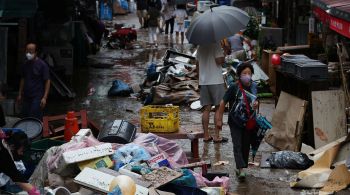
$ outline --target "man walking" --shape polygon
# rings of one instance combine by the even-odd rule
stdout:
[[[224,62],[224,56],[220,44],[209,44],[207,45],[200,45],[198,49],[197,58],[197,70],[199,74],[200,96],[200,102],[203,107],[202,120],[202,124],[204,132],[204,142],[214,141],[214,143],[218,143],[227,142],[228,139],[220,136],[219,129],[215,127],[215,137],[210,136],[209,131],[209,122],[211,107],[215,105],[215,113],[214,122],[216,125],[219,115],[218,109],[220,102],[223,97],[225,93],[225,87],[223,78],[222,73],[222,68],[221,66]]]
[[[21,71],[21,77],[19,90],[19,94],[17,98],[18,101],[23,101],[22,107],[22,111],[23,117],[33,117],[42,120],[43,114],[43,110],[46,105],[48,95],[50,87],[49,68],[47,64],[37,56],[37,45],[34,43],[28,43],[26,47],[26,55],[27,61],[23,65]]]

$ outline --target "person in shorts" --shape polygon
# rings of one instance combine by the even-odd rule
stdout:
[[[174,13],[175,17],[175,27],[176,35],[176,39],[177,41],[180,33],[181,35],[181,43],[182,45],[184,41],[185,23],[185,19],[189,18],[186,12],[186,5],[184,4],[180,4],[176,6],[178,7],[177,8]]]
[[[199,74],[200,96],[200,102],[203,107],[202,120],[202,124],[204,132],[204,142],[214,141],[214,143],[218,143],[227,142],[228,140],[227,138],[220,136],[220,129],[217,129],[215,124],[215,136],[213,138],[209,132],[209,123],[210,113],[212,106],[215,106],[215,114],[214,123],[216,124],[219,116],[218,108],[221,101],[224,96],[226,90],[222,73],[222,68],[221,66],[224,62],[224,55],[220,43],[213,43],[215,44],[201,45],[199,46],[197,54],[197,70]]]

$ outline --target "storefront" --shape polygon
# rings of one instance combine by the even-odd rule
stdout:
[[[323,24],[328,25],[330,29],[347,38],[350,38],[350,2],[346,0],[314,0],[313,2],[312,0],[313,9],[313,13],[317,19],[321,21]]]

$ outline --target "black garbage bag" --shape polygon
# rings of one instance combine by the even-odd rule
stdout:
[[[270,159],[269,157],[269,162],[272,168],[276,168],[295,169],[300,169],[304,170],[308,168],[314,164],[314,162],[308,158],[309,157],[305,154],[300,152],[284,151],[280,151],[278,152],[274,152],[272,153]]]
[[[108,96],[129,96],[133,91],[131,87],[130,87],[124,82],[120,80],[115,80],[115,82],[114,80],[111,88],[110,88],[108,92]]]

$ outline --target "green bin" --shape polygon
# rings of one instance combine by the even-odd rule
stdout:
[[[47,150],[54,146],[59,146],[65,143],[64,141],[51,139],[49,138],[45,138],[47,139],[44,139],[32,142],[31,147],[29,150],[30,151],[26,151],[24,157],[24,161],[25,161],[32,164],[38,164],[41,159],[44,155]]]

